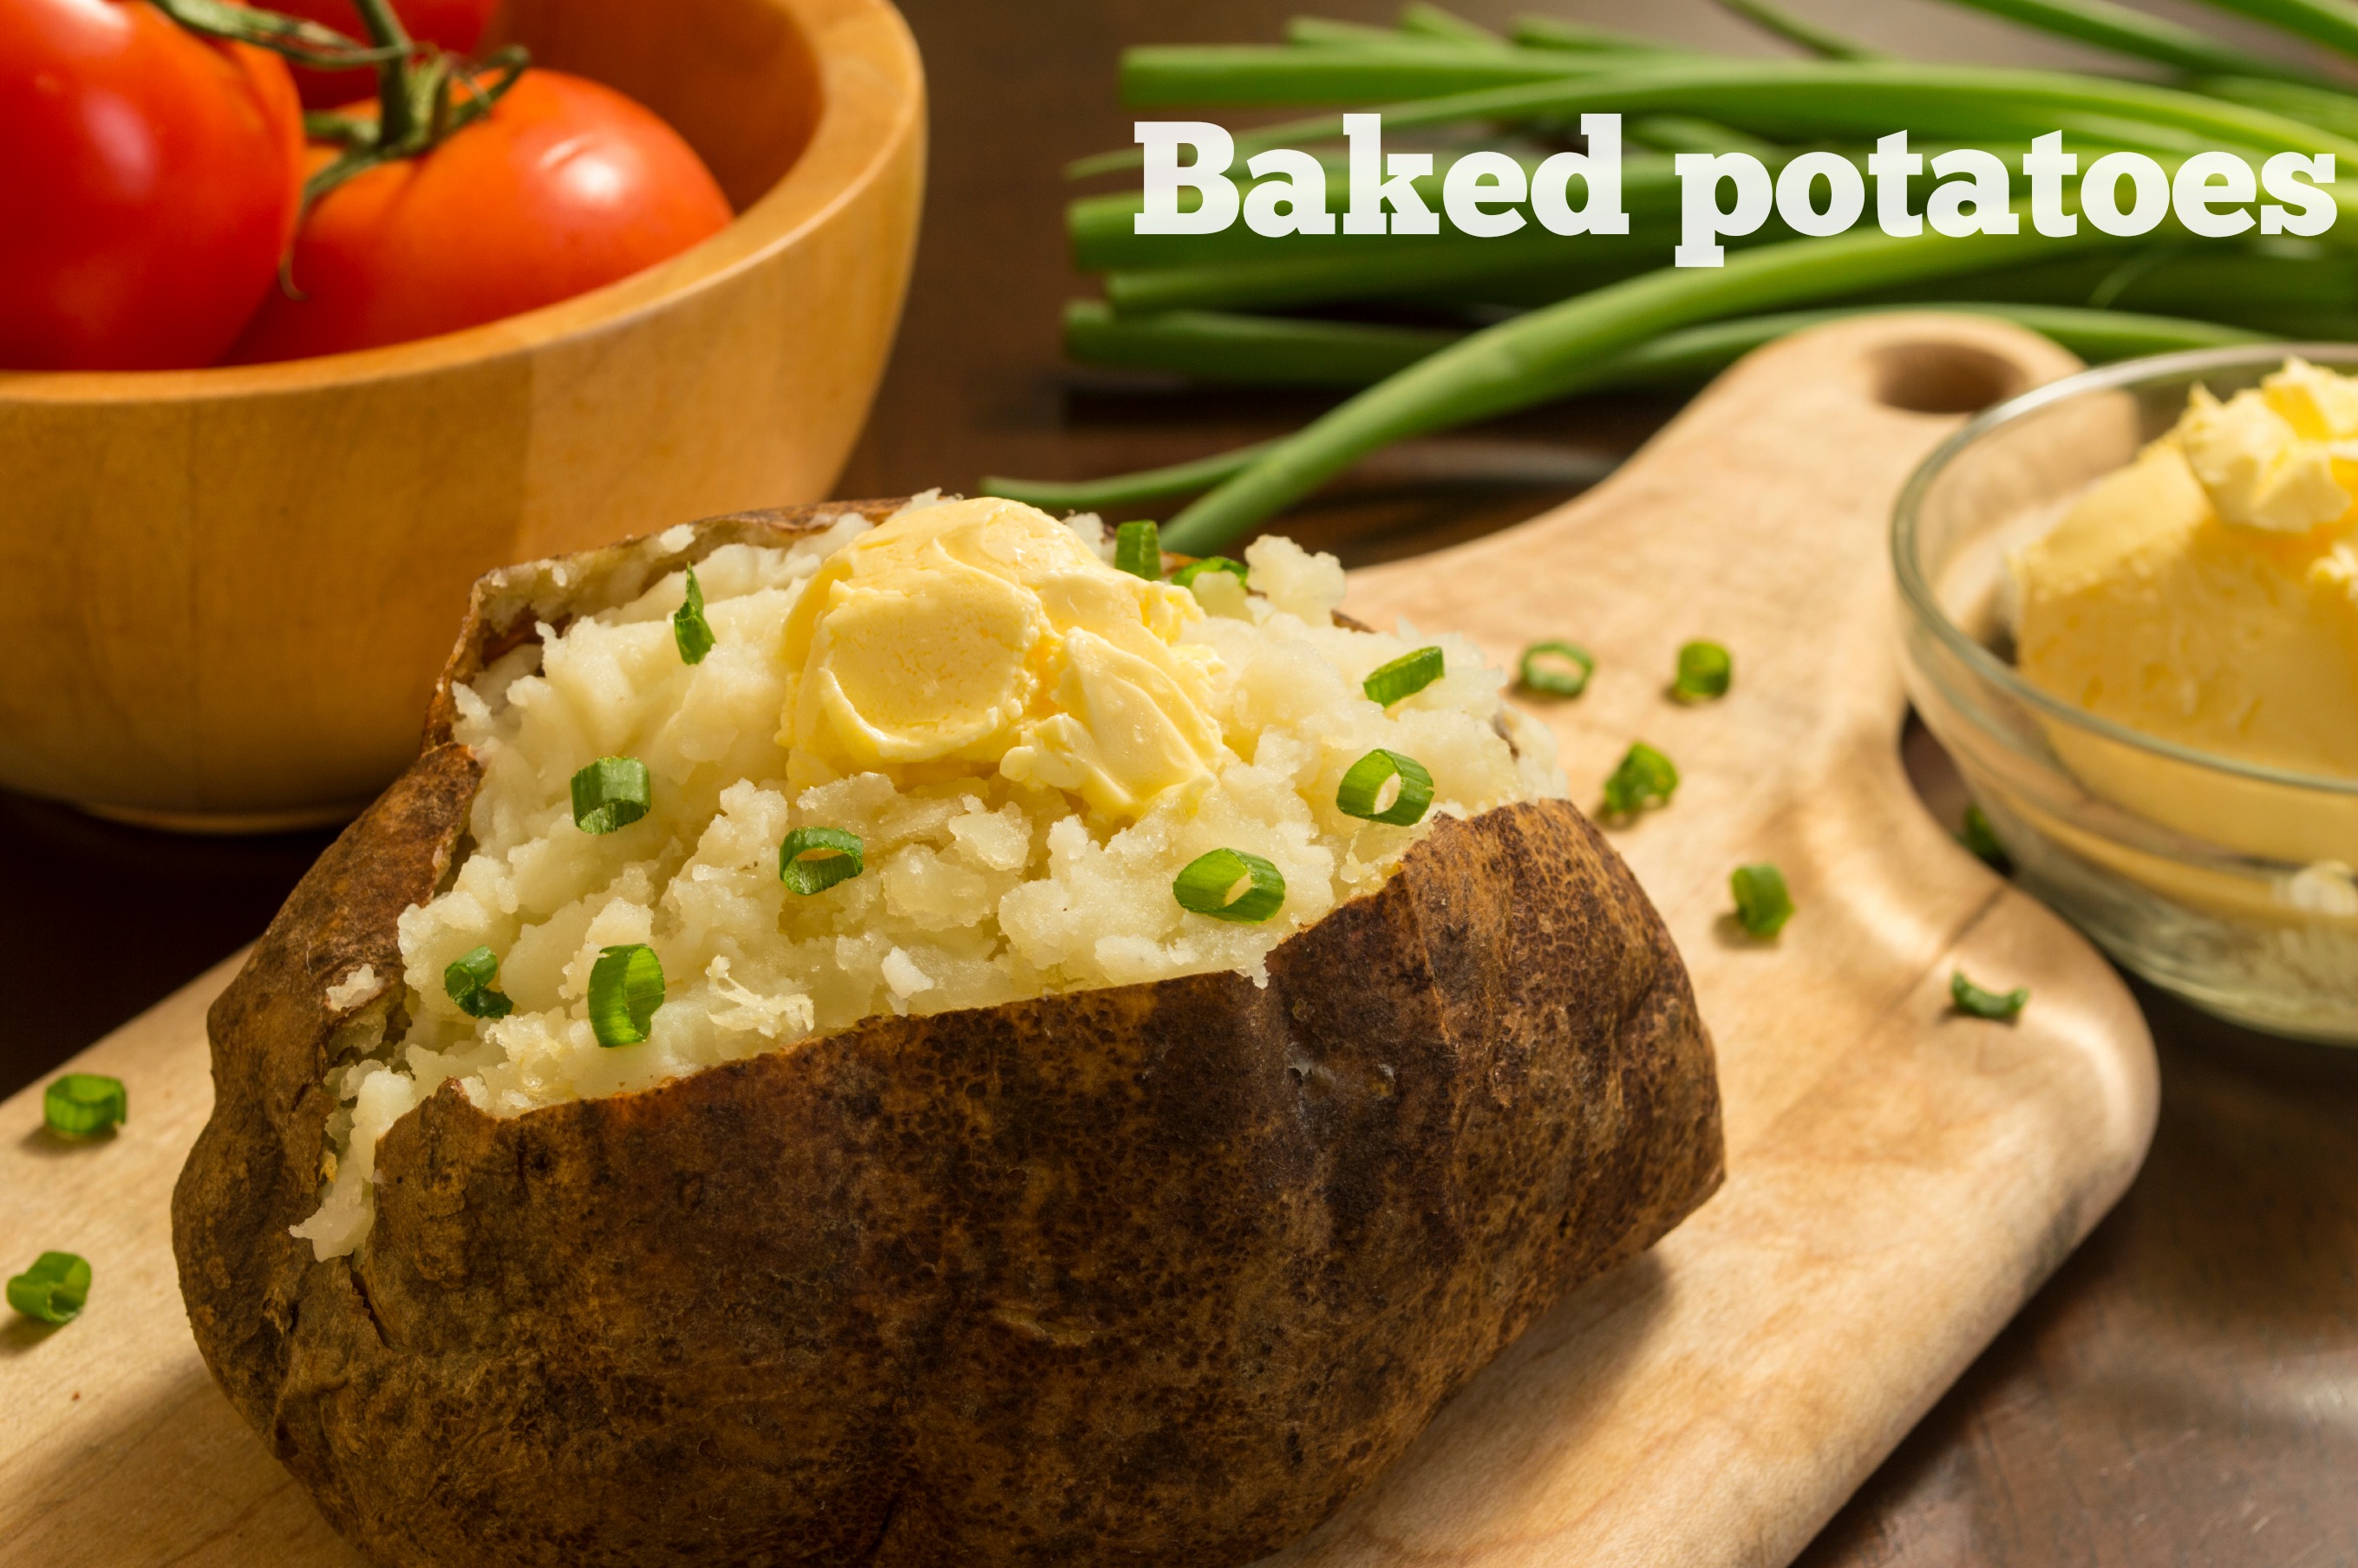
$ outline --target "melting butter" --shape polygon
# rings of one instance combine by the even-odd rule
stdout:
[[[2223,403],[2198,389],[2180,426],[2145,449],[2132,464],[2095,482],[2048,535],[2016,554],[2017,666],[2032,683],[2089,712],[2205,753],[2310,775],[2358,779],[2358,519],[2351,514],[2358,470],[2342,450],[2358,433],[2358,383],[2293,360],[2283,372]],[[2298,861],[2345,856],[2353,845],[2346,806],[2311,822],[2274,794],[2226,791],[2191,769],[2057,737],[2086,781],[2143,814],[2212,842]]]
[[[1115,570],[1069,528],[1031,507],[989,497],[908,508],[836,553],[813,579],[786,622],[782,652],[790,676],[780,739],[789,749],[789,783],[802,787],[854,772],[882,772],[902,785],[991,773],[1076,795],[1101,816],[1133,820],[1169,793],[1207,784],[1225,749],[1210,696],[1217,656],[1179,638],[1203,613],[1188,592]]]

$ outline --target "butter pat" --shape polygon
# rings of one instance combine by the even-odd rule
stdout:
[[[2309,438],[2262,394],[2246,390],[2223,405],[2199,384],[2192,392],[2190,409],[2174,434],[2188,466],[2222,521],[2236,526],[2298,535],[2341,517],[2349,510],[2352,495],[2336,481],[2331,441]]]
[[[2351,507],[2358,476],[2340,449],[2358,434],[2358,384],[2296,361],[2262,386],[2222,403],[2199,388],[2182,422],[2126,467],[2094,484],[2050,534],[2016,555],[2017,666],[2032,683],[2074,706],[2147,735],[2212,755],[2303,774],[2358,780],[2358,549]],[[2299,860],[2324,857],[2330,846],[2308,843],[2281,807],[2241,809],[2184,768],[2110,745],[2107,759],[2068,758],[2092,786],[2146,815],[2210,841]]]
[[[1216,655],[1180,638],[1204,613],[1187,591],[1116,571],[1066,526],[1025,505],[980,497],[907,509],[836,553],[813,579],[786,621],[782,653],[790,676],[780,740],[789,750],[789,782],[801,788],[856,772],[882,772],[900,786],[997,773],[1014,782],[1071,792],[1104,816],[1133,820],[1166,794],[1207,783],[1225,749],[1210,697]]]

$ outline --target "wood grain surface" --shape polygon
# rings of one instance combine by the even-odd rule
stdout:
[[[1899,481],[1966,407],[2074,364],[2045,340],[1990,322],[1911,315],[1849,324],[1780,343],[1738,366],[1600,491],[1541,519],[1445,553],[1358,573],[1347,608],[1364,620],[1468,631],[1502,665],[1536,637],[1576,633],[1602,661],[1586,697],[1543,708],[1585,800],[1633,736],[1662,745],[1686,774],[1676,801],[1617,837],[1680,942],[1719,1052],[1730,1154],[1726,1188],[1652,1254],[1577,1292],[1456,1400],[1392,1472],[1282,1561],[1302,1564],[1695,1563],[1766,1568],[1790,1561],[2117,1197],[2146,1150],[2157,1090],[2147,1032],[2124,988],[2088,946],[1950,842],[1914,800],[1895,745],[1905,708],[1891,654],[1895,610],[1875,549]],[[84,1318],[57,1332],[19,1327],[9,1367],[24,1402],[63,1414],[0,1433],[0,1534],[54,1568],[271,1561],[297,1568],[350,1561],[208,1383],[172,1293],[165,1203],[176,1161],[206,1106],[199,1013],[208,979],[95,1048],[82,1065],[125,1078],[138,1116],[105,1146],[63,1148],[40,1133],[0,1151],[0,1225],[88,1254],[100,1281]],[[1746,938],[1727,917],[1727,871],[1758,859],[1782,866],[1802,912],[1774,943]],[[1728,697],[1688,708],[1664,695],[1678,643],[1705,633],[1731,647],[1740,673]],[[2029,984],[2037,1001],[2014,1026],[1956,1016],[1945,1000],[1956,965],[1999,987]],[[4,1115],[27,1126],[36,1114],[29,1089]]]
[[[2358,1054],[2291,1047],[2209,1020],[2131,981],[2162,1054],[2161,1119],[2152,1156],[2126,1199],[1804,1555],[1808,1568],[2267,1568],[2358,1562]],[[926,226],[903,336],[872,421],[838,492],[878,495],[994,472],[1080,479],[1194,458],[1294,428],[1325,402],[1302,394],[1211,392],[1062,364],[1057,351],[1057,308],[1093,287],[1070,269],[1059,223],[1065,160],[1127,143],[1130,118],[1112,93],[1111,60],[1128,43],[1273,40],[1293,10],[1388,24],[1397,1],[1045,0],[1011,8],[957,0],[900,0],[928,60],[936,138]],[[1281,526],[1359,564],[1406,557],[1512,524],[1580,491],[1676,411],[1675,399],[1621,396],[1576,400],[1382,453],[1287,514]],[[2119,61],[1941,0],[1788,0],[1790,7],[1885,50],[1914,58],[2115,69]],[[1781,52],[1713,0],[1462,0],[1451,7],[1493,26],[1531,10],[1743,53]],[[2329,58],[2217,8],[2180,0],[2131,0],[2248,47],[2331,70]],[[1916,772],[1955,825],[1962,795],[1936,748],[1923,749]]]
[[[1806,1568],[2079,1568],[2084,1564],[2252,1568],[2358,1563],[2358,1056],[2286,1045],[2213,1022],[2132,983],[2159,1046],[2164,1085],[2153,1152],[2126,1197],[1801,1556]],[[1055,338],[1059,303],[1089,287],[1068,269],[1059,226],[1064,160],[1125,142],[1130,117],[1111,92],[1114,53],[1128,42],[1274,39],[1290,7],[1261,0],[1039,0],[1022,6],[900,0],[926,60],[935,131],[925,231],[902,336],[869,426],[836,494],[899,493],[996,471],[1080,478],[1188,458],[1292,428],[1322,405],[1305,395],[1216,395],[1062,365]],[[137,830],[0,794],[0,828],[15,849],[0,874],[0,946],[24,976],[0,1043],[0,1092],[32,1082],[256,932],[325,838],[197,840]],[[1674,399],[1584,399],[1387,453],[1289,515],[1282,526],[1358,564],[1406,557],[1516,522],[1589,485],[1675,410]],[[1937,0],[1792,0],[1795,7],[1887,49],[1929,58],[2103,64],[2103,59]],[[1455,7],[1494,23],[1533,8],[1752,53],[1775,49],[1708,0],[1467,0]],[[1953,826],[1962,795],[1935,747],[1918,743],[1908,759],[1920,789]],[[1389,21],[1395,0],[1323,0],[1307,9],[1364,22]],[[216,1532],[234,1517],[196,1476],[182,1505]],[[0,1391],[25,1387],[15,1333],[0,1324]],[[0,1168],[0,1182],[78,1180],[72,1162]],[[194,1422],[188,1442],[248,1452],[236,1427]],[[2239,25],[2214,10],[2180,8],[2208,29]],[[276,1562],[266,1526],[249,1561]],[[6,1151],[29,1125],[20,1115],[0,1136]],[[2265,29],[2244,28],[2241,44],[2270,47]]]

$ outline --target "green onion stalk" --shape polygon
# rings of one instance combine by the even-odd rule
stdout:
[[[1067,237],[1074,265],[1088,272],[1141,272],[1237,264],[1298,263],[1314,260],[1327,264],[1348,255],[1372,270],[1387,265],[1401,254],[1440,250],[1484,251],[1505,242],[1470,236],[1450,226],[1430,236],[1357,235],[1344,233],[1261,236],[1240,223],[1206,234],[1140,234],[1134,221],[1144,206],[1139,194],[1130,193],[1086,198],[1073,203],[1067,213]],[[1622,206],[1635,223],[1674,224],[1680,211],[1681,192],[1671,157],[1625,156],[1622,166]],[[1444,181],[1454,158],[1444,157],[1436,174],[1410,182],[1430,211],[1442,211]],[[1345,189],[1347,175],[1342,159],[1322,160],[1329,199]],[[1801,150],[1769,147],[1766,163],[1773,174]],[[1182,191],[1181,212],[1195,211],[1191,191]],[[1527,177],[1539,160],[1523,158]],[[1534,224],[1526,226],[1538,235],[1554,239]],[[1239,189],[1249,190],[1259,182],[1246,180]]]
[[[1498,34],[1425,0],[1412,0],[1403,7],[1400,19],[1401,31],[1412,36],[1442,38],[1489,47],[1504,47],[1509,41]]]
[[[986,489],[1038,504],[1102,510],[1198,497],[1163,529],[1163,546],[1199,556],[1228,543],[1379,447],[1583,391],[1693,384],[1777,336],[1867,309],[1978,310],[2043,332],[2091,361],[2285,337],[2358,337],[2358,262],[2341,237],[2193,242],[2171,229],[2136,238],[2105,235],[2083,220],[2076,234],[1799,238],[1775,220],[1727,245],[1720,269],[1662,269],[1680,226],[1679,185],[1668,152],[1746,151],[1774,170],[1802,151],[1831,151],[1859,164],[1873,140],[1904,125],[1927,160],[1952,145],[1995,150],[2010,163],[2032,138],[2061,130],[2083,161],[2115,150],[2142,152],[2166,166],[2216,147],[2256,164],[2277,152],[2328,156],[2358,168],[2358,103],[2333,73],[2234,47],[2107,0],[1954,0],[2008,21],[2181,72],[2169,85],[2075,73],[1894,60],[1789,14],[1774,0],[1720,0],[1725,6],[1817,59],[1742,60],[1565,23],[1527,17],[1505,38],[1429,5],[1412,5],[1396,30],[1297,17],[1287,47],[1134,49],[1124,60],[1124,93],[1133,104],[1314,105],[1380,103],[1387,136],[1453,138],[1418,193],[1437,211],[1448,164],[1470,144],[1508,152],[1530,172],[1584,113],[1624,115],[1623,203],[1631,232],[1568,244],[1535,225],[1504,237],[1302,235],[1137,235],[1138,194],[1084,197],[1068,215],[1076,264],[1104,276],[1106,299],[1067,308],[1065,347],[1075,360],[1227,384],[1332,388],[1356,394],[1296,435],[1144,473],[1071,484],[991,478]],[[2358,58],[2358,0],[2211,0],[2303,40]],[[1337,144],[1339,114],[1238,132],[1233,178],[1257,150]],[[1076,178],[1138,168],[1130,148],[1071,165]],[[1344,158],[1322,157],[1330,189],[1347,175]]]
[[[1886,58],[1879,52],[1764,0],[1717,0],[1723,8],[1750,22],[1767,33],[1822,59],[1860,60]]]
[[[1371,99],[1422,96],[1556,80],[1606,69],[1601,63],[1557,51],[1528,50],[1474,51],[1455,45],[1419,43],[1386,47],[1359,45],[1297,47],[1206,46],[1151,47],[1126,50],[1121,66],[1121,98],[1130,106],[1360,103]]]
[[[1178,311],[1280,312],[1367,301],[1448,311],[1463,307],[1531,308],[1654,270],[1677,240],[1676,230],[1633,221],[1631,235],[1593,237],[1571,246],[1539,230],[1487,242],[1455,233],[1402,240],[1394,257],[1304,248],[1294,254],[1159,268],[1120,269],[1105,273],[1106,306],[1125,320],[1144,321]],[[2030,257],[1985,275],[1968,290],[1942,285],[1942,296],[2055,305],[2121,306],[2163,315],[2229,312],[2220,319],[2247,323],[2247,313],[2295,308],[2312,313],[2344,314],[2358,301],[2358,254],[2315,241],[2190,242],[2180,233],[2159,232],[2143,238],[2116,238],[2054,258]],[[1725,248],[1736,252],[1798,237],[1773,221],[1748,236],[1723,236]]]
[[[2059,129],[2138,151],[2189,152],[2212,148],[2358,155],[2358,143],[2282,114],[2154,84],[2023,69],[1876,61],[1755,61],[1701,58],[1675,58],[1503,86],[1458,91],[1434,83],[1430,92],[1390,103],[1380,109],[1387,133],[1469,124],[1560,122],[1590,112],[1692,114],[1758,135],[1791,138],[1877,136],[1900,124],[1927,138],[1974,145],[2030,138]],[[1277,124],[1234,135],[1237,156],[1343,137],[1340,114]],[[1140,168],[1142,154],[1134,148],[1078,160],[1067,169],[1074,178]],[[1256,103],[1301,102],[1273,93]]]
[[[2358,58],[2358,6],[2348,0],[2206,0],[2212,6],[2268,23],[2295,36],[2317,42],[2352,58]]]
[[[2314,84],[2321,80],[2317,74],[2214,41],[2197,30],[2104,0],[1951,0],[2038,30],[2195,74],[2270,78]]]
[[[1249,530],[1372,450],[1399,440],[1503,414],[1575,391],[1596,360],[1678,330],[1720,318],[1783,308],[1852,291],[1985,270],[2001,258],[2109,239],[2085,224],[2070,239],[2036,234],[1891,237],[1877,232],[1790,243],[1732,255],[1720,269],[1658,272],[1562,302],[1471,335],[1353,398],[1276,447],[1180,514],[1163,535],[1166,546],[1183,554],[1206,554]]]
[[[1529,48],[1639,56],[1679,56],[1693,52],[1682,47],[1603,28],[1541,16],[1528,16],[1518,19],[1511,31],[1514,43]]]
[[[1462,335],[1402,329],[1188,311],[1124,321],[1092,302],[1076,302],[1067,311],[1067,352],[1080,362],[1180,372],[1200,380],[1257,385],[1366,386],[1405,370]],[[1935,299],[1925,303],[1784,312],[1718,321],[1670,333],[1595,362],[1556,395],[1696,385],[1752,351],[1797,331],[1877,311],[1920,310],[1983,315],[2039,331],[2091,362],[2271,341],[2266,333],[2207,321],[2104,309]],[[1103,512],[1183,499],[1214,489],[1283,443],[1271,439],[1163,468],[1093,481],[1053,481],[990,475],[980,482],[983,492],[1054,511]]]

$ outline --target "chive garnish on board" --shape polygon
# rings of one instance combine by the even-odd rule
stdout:
[[[1984,989],[1969,979],[1962,970],[1952,973],[1951,994],[1956,1011],[1976,1018],[2000,1022],[2011,1022],[2018,1016],[2030,998],[2028,987],[2019,987],[2008,992],[1999,993]]]
[[[1217,919],[1243,924],[1262,924],[1279,912],[1284,901],[1285,884],[1282,872],[1268,860],[1229,848],[1208,852],[1185,867],[1173,883],[1174,897],[1184,909]],[[1249,885],[1231,901],[1230,892],[1249,878]]]
[[[1573,698],[1582,696],[1595,671],[1597,662],[1586,650],[1565,640],[1548,640],[1532,643],[1523,651],[1519,666],[1519,684],[1526,689],[1550,697]],[[1555,667],[1555,661],[1560,661],[1569,668]]]
[[[693,567],[687,569],[684,602],[672,617],[675,642],[682,662],[690,666],[699,665],[715,644],[716,640],[705,615],[705,601]]]
[[[514,1010],[511,999],[495,989],[499,968],[499,958],[488,946],[481,946],[447,966],[444,974],[445,994],[463,1012],[473,1018],[490,1020],[504,1017]]]
[[[1403,754],[1379,748],[1360,758],[1342,777],[1336,798],[1336,809],[1352,817],[1395,826],[1412,826],[1421,819],[1430,806],[1435,790],[1431,774],[1419,762]],[[1390,806],[1379,806],[1386,784],[1397,778],[1400,786]]]
[[[2012,868],[2010,858],[1982,807],[1976,803],[1967,806],[1960,830],[1955,836],[1958,842],[1971,853],[2001,874],[2010,874]]]
[[[103,1075],[69,1073],[49,1083],[44,1093],[44,1122],[51,1131],[68,1137],[90,1137],[127,1120],[127,1090],[121,1080]]]
[[[1660,751],[1641,741],[1633,743],[1606,782],[1604,790],[1604,807],[1608,816],[1629,816],[1648,807],[1669,804],[1681,780],[1675,764]]]
[[[1674,678],[1670,691],[1674,699],[1692,704],[1715,699],[1727,694],[1732,682],[1732,656],[1725,647],[1707,641],[1693,641],[1682,645],[1678,651]]]
[[[77,1316],[86,1303],[92,1281],[91,1265],[78,1255],[50,1250],[40,1255],[28,1270],[7,1280],[5,1290],[7,1303],[22,1314],[52,1325],[63,1325]]]
[[[613,756],[598,760],[578,771],[569,781],[574,820],[580,830],[595,835],[608,834],[644,817],[651,805],[651,780],[645,763],[630,757]]]
[[[1118,528],[1115,564],[1118,570],[1152,581],[1161,581],[1163,555],[1157,524],[1151,520],[1120,524]]]
[[[1444,657],[1439,646],[1428,646],[1412,652],[1382,665],[1367,676],[1363,684],[1363,692],[1370,699],[1387,708],[1431,685],[1444,675]]]
[[[1777,936],[1796,910],[1781,871],[1773,864],[1760,863],[1738,867],[1731,875],[1730,883],[1737,921],[1748,935],[1764,940]]]
[[[844,829],[822,827],[806,827],[787,833],[781,846],[779,868],[780,878],[793,892],[808,897],[859,875],[864,869],[864,845],[860,836]]]
[[[604,946],[593,967],[589,989],[589,1018],[600,1046],[615,1047],[645,1042],[654,1014],[665,1000],[665,986],[661,962],[652,947],[642,943]]]

